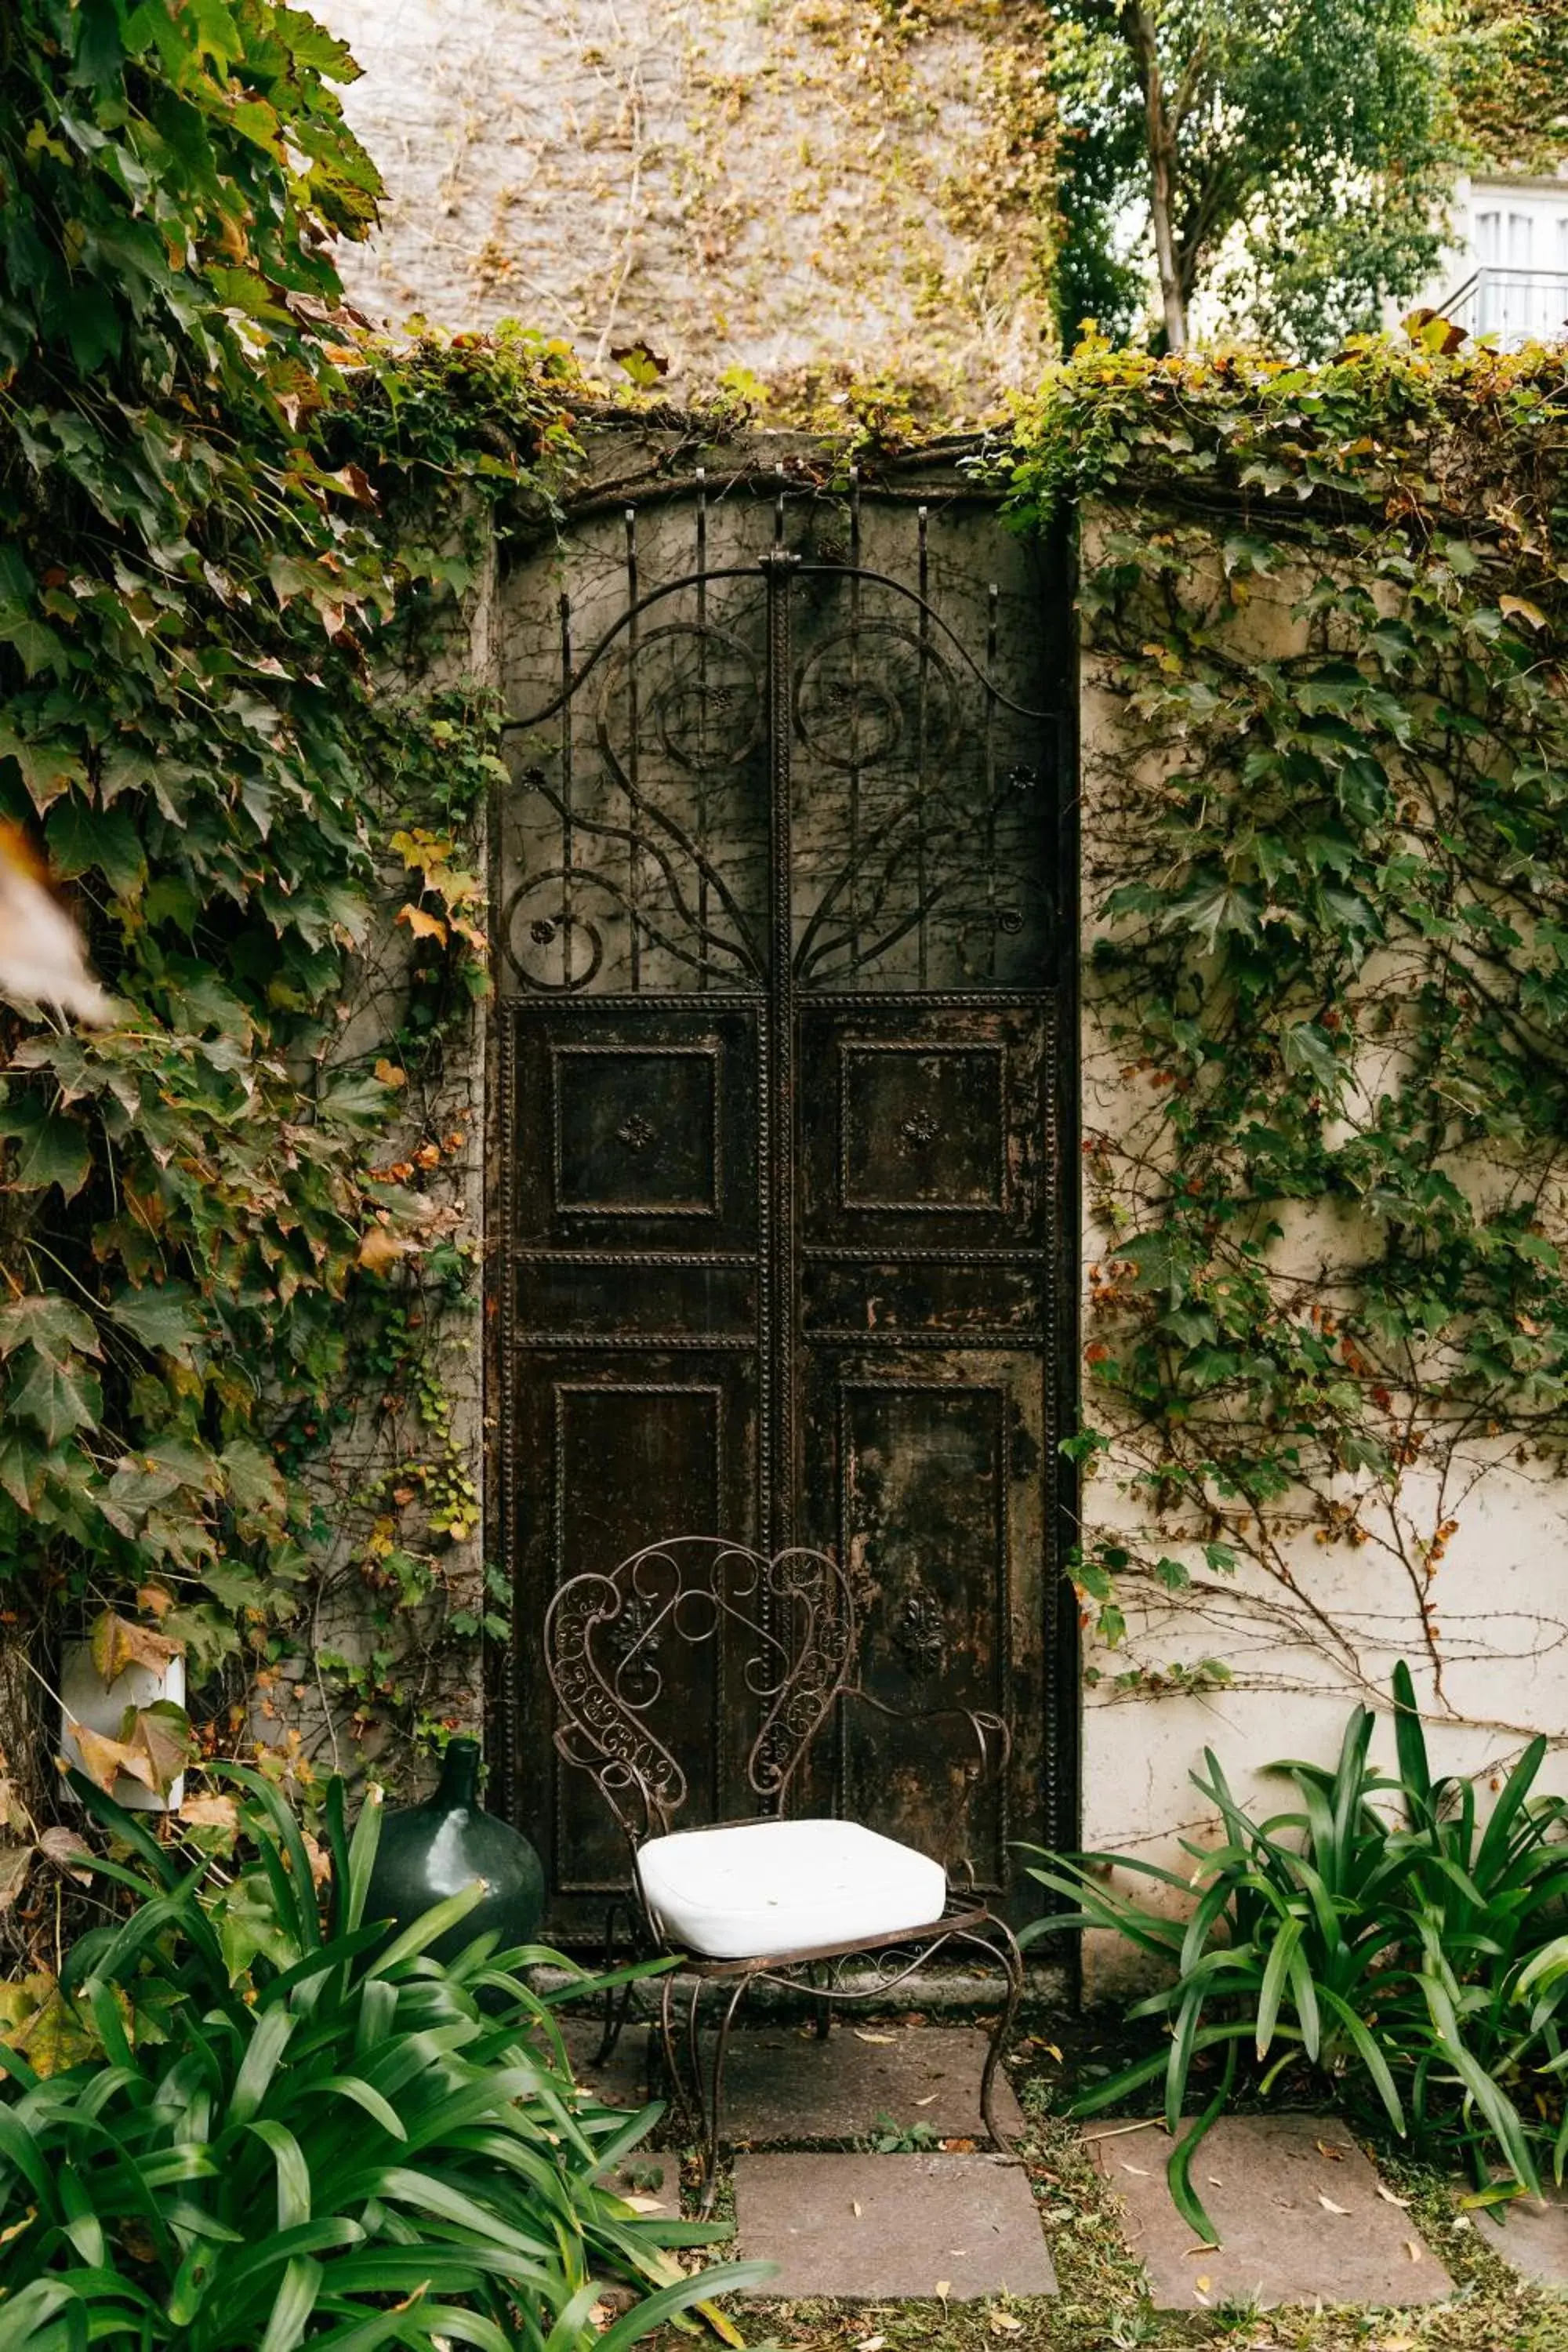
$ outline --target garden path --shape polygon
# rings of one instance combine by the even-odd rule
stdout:
[[[779,2263],[774,2296],[864,2302],[934,2298],[951,2303],[1057,2294],[1051,2252],[1056,2193],[1049,2167],[1001,2160],[986,2151],[974,2110],[985,2037],[973,2027],[873,2022],[838,2028],[825,2044],[805,2026],[771,2019],[736,2035],[728,2068],[726,2134],[737,2147],[732,2184],[739,2252]],[[1436,2245],[1336,2117],[1282,2114],[1226,2117],[1213,2128],[1195,2170],[1196,2183],[1223,2235],[1219,2249],[1199,2246],[1172,2207],[1164,2178],[1165,2136],[1148,2119],[1098,2119],[1083,2127],[1080,2143],[1107,2189],[1126,2252],[1142,2265],[1154,2310],[1196,2316],[1229,2306],[1350,2305],[1406,2310],[1448,2299],[1456,2286]],[[1458,2213],[1448,2229],[1472,2229],[1526,2281],[1568,2290],[1568,2194],[1494,2215]],[[591,2079],[605,2096],[635,2105],[645,2096],[646,2046],[639,2031]],[[567,2028],[579,2072],[586,2074],[596,2032],[586,2019]],[[1021,2132],[1025,2121],[1010,2090],[997,2098],[1005,2130]]]

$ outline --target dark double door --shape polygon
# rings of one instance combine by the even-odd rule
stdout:
[[[510,791],[500,814],[500,1246],[496,1264],[504,1538],[518,1633],[505,1707],[513,1726],[514,1813],[544,1851],[558,1935],[595,1927],[625,1857],[588,1782],[558,1768],[538,1643],[547,1597],[561,1579],[680,1531],[824,1546],[846,1563],[858,1599],[865,1684],[892,1708],[993,1708],[1015,1728],[1005,1782],[975,1790],[970,1730],[958,1714],[914,1727],[858,1707],[823,1736],[813,1802],[842,1807],[1005,1885],[1010,1840],[1047,1834],[1065,1750],[1054,1575],[1062,1240],[1056,724],[1045,708],[1026,579],[1010,599],[942,593],[932,526],[896,511],[868,561],[858,503],[840,515],[847,545],[823,559],[820,508],[725,514],[721,536],[697,495],[639,537],[628,520],[623,572],[585,563],[582,594],[555,607],[555,685],[524,672]],[[742,1659],[665,1660],[699,1819],[752,1810],[740,1773],[752,1714]],[[1005,644],[1024,678],[998,679]]]

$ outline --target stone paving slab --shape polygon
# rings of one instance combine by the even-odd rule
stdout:
[[[1156,2308],[1192,2313],[1230,2298],[1268,2305],[1321,2300],[1327,2305],[1417,2305],[1443,2300],[1453,2284],[1403,2209],[1379,2195],[1376,2172],[1338,2120],[1296,2115],[1223,2117],[1208,2133],[1193,2165],[1193,2181],[1223,2241],[1219,2249],[1200,2246],[1172,2203],[1164,2173],[1171,2143],[1161,2126],[1126,2132],[1112,2120],[1086,2126],[1083,2137],[1103,2177],[1124,2200],[1127,2242],[1146,2267]]]
[[[1568,2290],[1568,2190],[1548,2187],[1543,2200],[1522,2197],[1503,2206],[1474,2210],[1471,2218],[1481,2242],[1503,2259],[1524,2278],[1535,2284]]]
[[[842,2021],[825,2043],[810,2029],[775,2022],[735,2032],[726,2063],[724,2137],[764,2147],[863,2137],[877,2132],[885,2117],[905,2131],[923,2124],[937,2138],[967,2137],[987,2146],[979,2110],[979,2087],[987,2048],[986,2034],[968,2027],[914,2027]],[[594,2071],[586,2063],[597,2041],[597,2025],[565,2018],[563,2025],[580,2075],[614,2104],[642,2104],[647,2027],[630,2027],[607,2066]],[[995,2084],[994,2107],[1003,2133],[1011,2138],[1024,2127],[1021,2110],[1004,2075]]]
[[[994,2294],[1049,2294],[1058,2292],[1055,2273],[1027,2176],[1018,2166],[982,2155],[862,2155],[818,2154],[739,2154],[734,2169],[737,2250],[745,2259],[768,2259],[781,2267],[758,2294],[787,2300],[814,2297],[873,2301],[937,2296],[961,2302]]]

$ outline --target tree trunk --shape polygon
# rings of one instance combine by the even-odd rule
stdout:
[[[1187,347],[1186,310],[1172,219],[1175,153],[1174,135],[1167,110],[1152,16],[1146,0],[1127,0],[1122,14],[1122,31],[1131,51],[1144,102],[1150,174],[1150,204],[1164,323],[1169,351],[1181,354]]]

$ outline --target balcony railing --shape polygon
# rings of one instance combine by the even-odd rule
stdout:
[[[1441,314],[1473,336],[1493,337],[1500,349],[1516,350],[1530,341],[1553,343],[1568,341],[1568,271],[1522,268],[1486,265],[1478,268],[1437,307]]]

